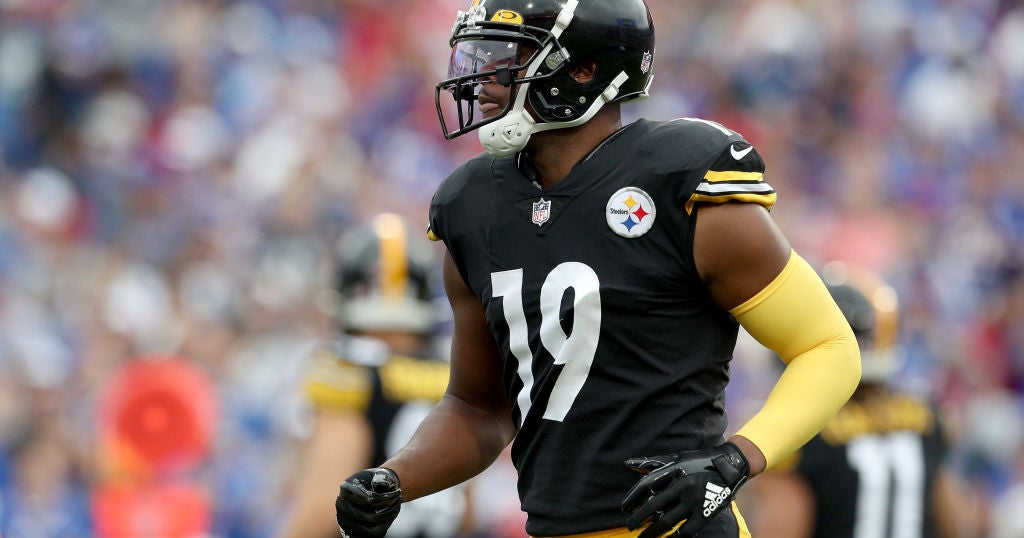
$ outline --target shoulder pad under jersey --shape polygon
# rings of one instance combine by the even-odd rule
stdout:
[[[488,180],[484,176],[489,175],[491,166],[496,158],[490,154],[482,153],[472,158],[457,168],[442,182],[433,195],[429,211],[427,237],[434,241],[443,240],[447,237],[449,232],[443,223],[446,213],[451,210],[451,206],[460,204],[468,206],[468,210],[476,210],[477,201],[473,199],[472,189],[474,181],[484,182]]]

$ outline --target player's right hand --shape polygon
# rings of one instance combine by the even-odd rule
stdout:
[[[335,503],[337,522],[344,538],[377,538],[384,537],[389,527],[398,515],[402,503],[400,483],[397,475],[390,469],[381,467],[362,470],[347,478],[340,486],[340,492]]]
[[[694,538],[704,526],[730,505],[740,487],[749,478],[750,468],[744,455],[733,443],[727,442],[716,447],[700,450],[691,450],[663,456],[632,458],[625,462],[630,469],[645,475],[628,493],[622,503],[622,509],[630,515],[626,523],[629,530],[635,530],[649,523],[638,538],[657,538],[679,526],[672,536]]]

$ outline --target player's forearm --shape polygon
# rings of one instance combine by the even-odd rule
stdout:
[[[733,314],[754,338],[777,353],[788,364],[761,410],[736,434],[750,440],[763,453],[767,467],[782,459],[814,436],[852,395],[860,380],[860,353],[852,330],[820,279],[803,259],[792,252],[790,261],[779,277],[754,298],[733,310]]]
[[[503,410],[488,410],[476,407],[452,395],[446,395],[419,427],[412,439],[405,447],[382,465],[395,471],[401,482],[403,500],[407,501],[442,490],[467,480],[480,473],[493,463],[515,434],[515,427],[509,415]]]
[[[337,495],[339,483],[352,473],[368,465],[372,451],[372,432],[370,424],[360,411],[318,409],[314,433],[308,442],[298,463],[298,475],[295,481],[295,493],[291,511],[284,525],[277,534],[277,538],[306,538],[330,536],[337,533],[332,504],[324,501]]]
[[[849,398],[856,383],[849,380],[859,378],[859,365],[848,359],[834,359],[824,353],[796,357],[783,373],[761,410],[744,425],[736,435],[750,439],[765,456],[765,465],[769,466],[781,460],[808,441],[817,434]]]

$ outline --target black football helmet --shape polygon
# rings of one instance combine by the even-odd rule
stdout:
[[[485,150],[499,157],[523,150],[533,132],[578,126],[588,121],[607,103],[620,102],[646,97],[653,77],[654,27],[650,12],[643,0],[475,0],[470,10],[458,13],[450,42],[452,49],[448,79],[437,84],[435,98],[443,132],[448,140],[476,129]],[[479,108],[480,87],[486,83],[498,83],[510,89],[510,96],[501,113],[485,119]],[[580,82],[571,77],[572,67],[588,60],[596,63],[596,72],[591,80]],[[453,98],[458,119],[458,128],[449,128],[442,100],[447,94]]]
[[[895,370],[895,349],[898,332],[898,300],[895,290],[873,272],[841,262],[829,262],[822,269],[823,281],[853,330],[859,344],[862,360],[862,382],[884,382]]]
[[[425,334],[434,329],[438,320],[432,303],[434,267],[433,255],[422,234],[415,234],[400,216],[386,212],[342,237],[338,242],[335,278],[336,313],[341,326],[345,331],[356,333],[374,331],[405,332]]]

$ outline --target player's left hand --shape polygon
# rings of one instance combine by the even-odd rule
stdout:
[[[626,524],[631,531],[640,528],[646,521],[651,523],[637,538],[656,538],[669,532],[681,522],[685,521],[674,534],[687,538],[693,537],[712,519],[730,504],[740,486],[749,478],[750,469],[747,460],[735,445],[728,442],[714,448],[681,452],[664,456],[631,458],[624,463],[635,471],[646,475],[629,491],[621,504],[621,509],[630,515]]]

